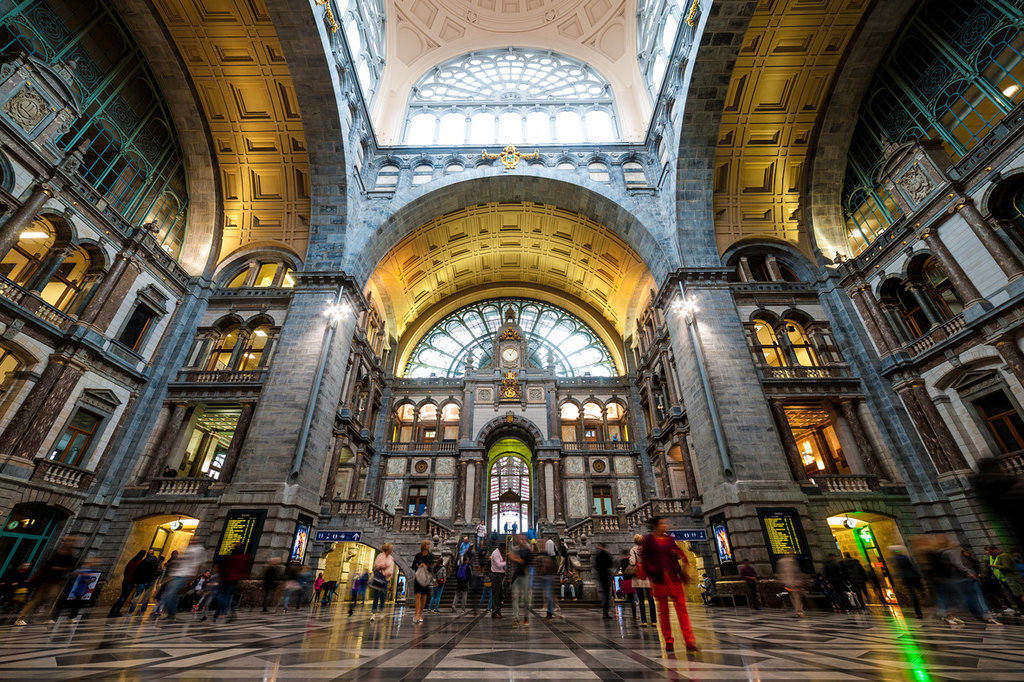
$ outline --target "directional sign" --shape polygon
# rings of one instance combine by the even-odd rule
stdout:
[[[677,541],[685,541],[689,542],[700,541],[708,541],[707,531],[703,529],[692,529],[690,530],[676,530],[668,531],[668,535]]]
[[[345,542],[359,542],[361,538],[361,532],[355,531],[339,531],[321,530],[315,532],[314,542],[322,543]]]

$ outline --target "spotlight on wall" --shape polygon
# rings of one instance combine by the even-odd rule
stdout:
[[[344,301],[331,304],[326,307],[323,314],[329,319],[332,324],[335,324],[339,322],[351,312],[351,305]]]
[[[690,319],[700,310],[694,295],[691,294],[683,296],[676,300],[673,306],[687,318]]]
[[[1004,89],[1001,93],[1006,97],[1012,99],[1020,90],[1020,86],[1016,84],[1012,84]]]

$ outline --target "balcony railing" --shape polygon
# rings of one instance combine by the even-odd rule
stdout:
[[[1000,465],[1004,472],[1008,474],[1020,477],[1024,477],[1024,451],[1019,451],[1000,456],[999,461]]]
[[[811,478],[811,482],[816,485],[825,492],[834,493],[869,493],[879,489],[879,480],[877,476],[869,475],[816,475]]]
[[[946,321],[940,325],[933,328],[920,337],[906,344],[905,348],[910,356],[916,356],[940,342],[952,336],[964,328],[966,324],[962,313]]]
[[[592,452],[615,451],[625,451],[633,449],[631,443],[620,441],[562,441],[563,452]]]
[[[266,369],[250,370],[210,370],[184,369],[179,371],[176,380],[179,383],[222,384],[241,384],[245,383],[252,384],[260,383],[265,379]]]
[[[394,514],[387,511],[378,505],[369,500],[335,500],[331,506],[333,515],[344,515],[369,520],[377,525],[390,530],[394,525]]]
[[[0,296],[21,307],[27,312],[52,325],[64,331],[73,323],[75,318],[64,313],[43,300],[36,292],[29,291],[6,278],[0,276]]]
[[[442,441],[420,442],[392,442],[387,445],[387,449],[392,452],[432,452],[436,451],[449,452],[454,452],[457,448],[457,440],[453,439],[447,439]]]
[[[808,379],[821,380],[848,379],[852,378],[848,365],[841,363],[822,366],[784,366],[778,367],[759,365],[758,370],[764,380],[804,380]]]
[[[566,535],[571,538],[574,542],[580,542],[583,537],[592,535],[596,532],[616,532],[620,530],[621,526],[618,515],[594,515],[585,518],[579,522],[571,526],[566,529]]]
[[[205,497],[215,479],[204,477],[183,478],[173,477],[157,477],[151,480],[149,491],[151,495],[158,495],[188,497]]]
[[[92,471],[64,463],[45,459],[36,459],[35,467],[31,480],[81,491],[87,490],[93,482],[95,475]]]

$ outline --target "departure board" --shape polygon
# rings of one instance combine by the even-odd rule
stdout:
[[[769,550],[774,557],[786,555],[803,555],[805,551],[802,541],[798,518],[792,510],[759,510],[759,515]]]
[[[217,557],[229,555],[236,544],[240,544],[244,553],[249,554],[254,551],[261,533],[265,511],[231,511],[226,520],[220,543],[218,544]]]

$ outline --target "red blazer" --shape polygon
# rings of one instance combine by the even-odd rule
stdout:
[[[651,582],[662,584],[667,582],[684,583],[686,579],[686,575],[680,563],[685,566],[688,559],[672,538],[667,536],[659,538],[652,534],[647,534],[641,539],[640,550],[644,571]]]

